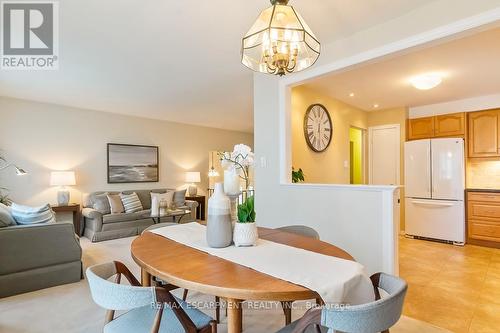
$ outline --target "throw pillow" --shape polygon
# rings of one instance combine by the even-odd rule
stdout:
[[[124,212],[124,208],[119,194],[107,194],[108,201],[110,206],[110,213],[113,214],[119,214]]]
[[[15,225],[16,223],[14,219],[11,214],[11,208],[1,203],[0,204],[0,228],[9,226],[10,225]]]
[[[173,200],[174,204],[177,208],[185,206],[185,203],[186,189],[182,190],[179,190],[174,192],[174,195]]]
[[[99,212],[104,215],[112,213],[111,212],[109,201],[107,197],[107,194],[101,194],[99,195],[95,195],[92,201],[93,201],[93,209],[98,211]]]
[[[174,192],[160,193],[155,193],[151,192],[151,212],[153,215],[157,215],[159,211],[159,206],[161,201],[164,200],[167,202],[167,207],[171,207],[173,200]]]
[[[55,215],[51,208],[49,204],[37,207],[33,207],[21,205],[13,203],[11,207],[12,216],[15,220],[17,224],[24,225],[38,224],[45,223],[56,223]]]
[[[140,211],[144,210],[143,209],[142,205],[138,196],[134,191],[133,193],[129,194],[125,194],[121,193],[120,196],[124,209],[126,213],[132,213]]]

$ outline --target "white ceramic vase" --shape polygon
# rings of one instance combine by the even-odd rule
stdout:
[[[231,203],[229,197],[224,192],[222,183],[217,183],[213,194],[208,201],[208,209],[207,232],[206,234],[208,246],[215,248],[221,248],[228,247],[232,242],[232,227],[230,207]]]
[[[255,246],[257,242],[258,238],[258,231],[257,226],[255,222],[251,223],[241,223],[237,222],[234,227],[233,238],[234,245],[238,247],[249,246]]]
[[[233,169],[231,170],[225,170],[224,173],[224,192],[228,195],[235,195],[240,193],[240,178],[237,170]]]

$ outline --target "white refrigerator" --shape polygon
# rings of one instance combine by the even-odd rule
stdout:
[[[464,140],[460,138],[445,138],[441,139],[428,139],[405,142],[405,235],[422,237],[449,241],[461,246],[465,241],[465,221],[464,198],[465,181],[464,160]]]

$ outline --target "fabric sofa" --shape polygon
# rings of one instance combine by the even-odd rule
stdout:
[[[79,281],[82,277],[82,251],[72,223],[45,223],[29,225],[16,225],[0,228],[0,297],[5,297],[36,290]]]
[[[156,193],[165,193],[168,191],[176,191],[173,189],[154,189],[152,190],[129,190],[117,192],[107,191],[103,191],[93,192],[84,196],[82,213],[84,220],[84,236],[88,238],[93,242],[97,242],[119,238],[135,236],[141,234],[144,229],[154,224],[153,219],[149,216],[151,213],[151,192]],[[120,194],[118,193],[130,194],[134,192],[137,193],[144,210],[134,213],[104,214],[95,209],[96,197],[105,194]],[[196,201],[183,200],[185,204],[176,208],[190,210],[191,214],[183,217],[179,222],[184,223],[196,221],[196,209],[199,205]],[[160,222],[173,222],[173,218],[162,218]]]

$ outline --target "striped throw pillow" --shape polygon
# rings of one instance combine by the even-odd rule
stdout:
[[[129,194],[125,194],[121,193],[120,196],[123,205],[126,213],[130,213],[137,212],[143,210],[143,207],[138,196],[134,191],[133,193]]]
[[[56,223],[55,215],[51,208],[49,204],[43,206],[35,207],[31,207],[17,204],[13,203],[11,207],[11,211],[12,215],[16,222],[20,225],[26,225],[46,223]]]

